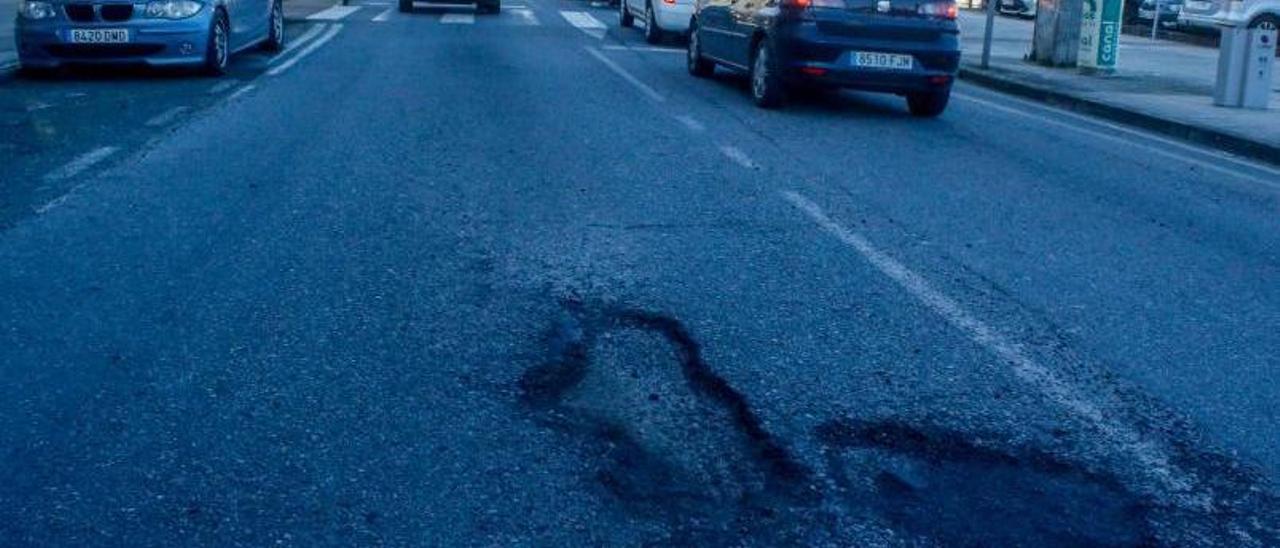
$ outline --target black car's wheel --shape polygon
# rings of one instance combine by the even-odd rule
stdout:
[[[407,13],[413,11],[413,0],[398,0],[398,11],[402,13]]]
[[[619,25],[624,28],[630,28],[634,26],[634,16],[631,14],[627,5],[627,0],[621,0],[619,3]]]
[[[652,44],[657,44],[661,42],[664,36],[663,32],[658,26],[653,6],[651,1],[646,1],[645,10],[645,23],[646,27],[644,36],[647,43]]]
[[[284,30],[284,21],[282,5],[282,0],[273,0],[269,24],[269,31],[268,36],[262,44],[262,48],[268,51],[279,51],[283,49],[285,43]]]
[[[757,46],[752,62],[750,76],[752,97],[756,105],[762,108],[776,108],[781,106],[785,97],[784,83],[778,70],[776,57],[768,39],[763,39]]]
[[[945,110],[949,101],[950,89],[943,91],[939,91],[908,94],[906,98],[909,110],[912,115],[919,117],[937,117]]]
[[[229,26],[225,13],[219,10],[214,16],[210,28],[203,69],[206,74],[212,76],[221,76],[226,74],[230,54],[229,41]]]
[[[702,56],[701,49],[701,41],[699,37],[699,33],[696,21],[691,25],[687,48],[687,69],[690,74],[697,77],[709,77],[714,73],[715,63]]]
[[[481,14],[497,14],[501,11],[500,2],[496,1],[483,1],[477,4],[477,12]]]

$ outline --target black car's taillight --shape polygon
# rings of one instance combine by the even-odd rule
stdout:
[[[957,18],[958,14],[958,7],[956,3],[952,1],[944,1],[940,2],[928,2],[919,4],[917,11],[920,15],[944,19],[953,20]]]
[[[787,7],[798,9],[819,8],[846,8],[845,0],[784,0],[783,5]]]

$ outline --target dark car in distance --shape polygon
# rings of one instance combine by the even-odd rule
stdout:
[[[788,89],[799,86],[848,88],[905,95],[911,114],[927,117],[937,116],[945,110],[959,64],[960,51],[957,6],[953,0],[698,0],[691,26],[687,60],[689,73],[701,77],[710,76],[718,65],[750,74],[751,93],[756,105],[767,108],[781,106]]]

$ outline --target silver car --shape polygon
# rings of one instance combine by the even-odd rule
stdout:
[[[1280,0],[1246,0],[1242,2],[1229,0],[1186,0],[1181,11],[1180,21],[1187,26],[1210,28],[1222,25],[1255,27],[1275,29],[1280,25]]]

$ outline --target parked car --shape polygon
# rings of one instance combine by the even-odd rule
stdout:
[[[1036,17],[1037,7],[1037,0],[998,0],[997,9],[1000,13],[1021,17],[1032,18]]]
[[[1137,21],[1144,22],[1150,24],[1155,18],[1157,6],[1159,6],[1159,20],[1162,25],[1171,26],[1181,26],[1180,14],[1183,6],[1183,0],[1143,0],[1139,6],[1136,17]]]
[[[697,0],[687,51],[687,70],[695,76],[707,77],[719,66],[749,73],[752,98],[758,106],[767,108],[780,106],[789,87],[796,86],[841,87],[905,95],[910,111],[917,116],[937,116],[946,109],[960,57],[956,4],[951,0]]]
[[[619,0],[619,25],[626,28],[632,27],[636,17],[643,17],[646,41],[650,43],[660,43],[665,36],[672,34],[684,34],[688,32],[694,8],[694,0]]]
[[[1180,13],[1180,21],[1187,26],[1202,28],[1215,28],[1222,24],[1233,26],[1259,27],[1275,29],[1280,26],[1280,0],[1246,0],[1242,2],[1229,0],[1186,0]]]
[[[284,22],[281,0],[139,0],[136,4],[125,0],[20,0],[16,28],[16,40],[20,65],[25,71],[47,71],[69,64],[144,64],[152,66],[198,66],[211,75],[225,74],[230,56],[235,53],[256,46],[278,51],[284,44]]]

